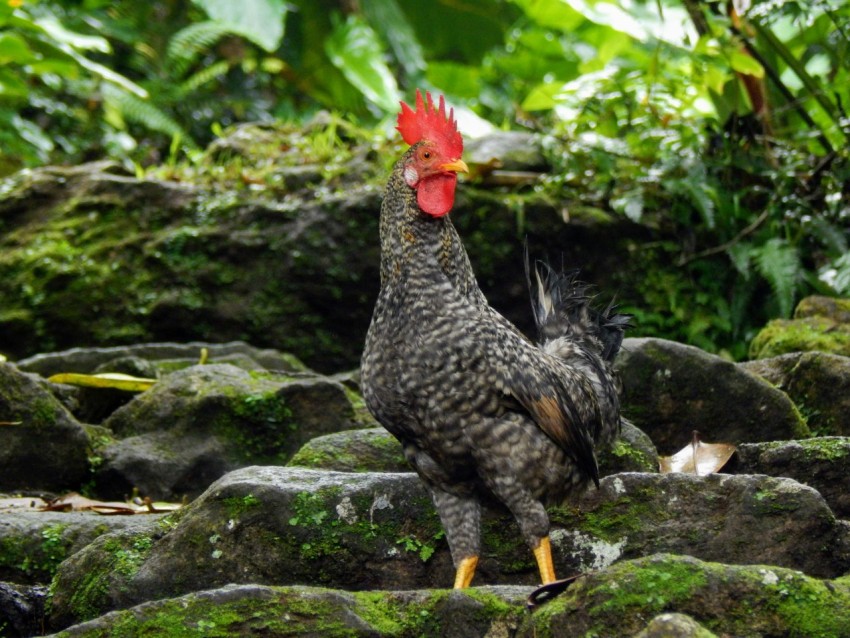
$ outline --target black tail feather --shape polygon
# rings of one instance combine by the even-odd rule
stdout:
[[[573,338],[587,347],[591,347],[606,361],[613,361],[619,351],[626,329],[632,326],[631,315],[617,313],[613,301],[602,310],[591,307],[592,299],[589,286],[578,279],[578,270],[556,271],[546,263],[538,260],[532,267],[526,243],[525,250],[525,270],[538,342],[545,343],[563,337]]]

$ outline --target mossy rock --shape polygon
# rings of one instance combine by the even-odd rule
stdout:
[[[659,554],[620,563],[577,579],[565,593],[528,614],[523,603],[530,588],[503,587],[475,588],[459,591],[440,590],[351,592],[304,586],[229,585],[146,603],[67,628],[56,638],[98,638],[105,635],[185,636],[202,634],[209,637],[289,635],[324,636],[331,638],[454,638],[512,636],[517,638],[607,636],[706,638],[723,635],[757,638],[843,638],[850,623],[850,582],[846,577],[824,582],[791,570],[765,565],[733,566],[669,554]]]
[[[620,434],[612,443],[609,448],[597,450],[600,475],[604,476],[624,472],[656,472],[659,466],[658,453],[649,436],[630,422],[624,421],[622,425]]]
[[[444,590],[349,592],[305,586],[279,587],[256,585],[229,585],[218,589],[196,592],[177,598],[147,603],[75,626],[56,634],[56,638],[98,638],[103,635],[152,636],[179,636],[202,635],[210,638],[238,636],[321,636],[325,638],[446,638],[469,638],[475,636],[508,636],[513,634],[525,614],[522,603],[529,589],[502,587],[485,590],[448,591]]]
[[[111,498],[120,497],[134,487],[155,499],[178,499],[185,495],[195,497],[227,471],[255,463],[284,464],[306,442],[317,436],[350,428],[356,424],[354,410],[348,393],[340,383],[314,373],[249,371],[227,364],[195,365],[166,375],[151,388],[114,412],[104,423],[120,440],[105,446],[98,452],[102,461],[95,473],[95,486],[99,493]]]
[[[58,627],[93,618],[108,611],[230,583],[278,585],[307,584],[353,590],[380,588],[403,590],[450,586],[454,575],[450,553],[430,497],[421,481],[412,473],[349,473],[277,467],[248,467],[226,474],[193,503],[166,518],[157,534],[123,535],[120,542],[99,539],[60,564],[54,583],[53,615]],[[570,504],[550,508],[552,549],[557,575],[604,569],[619,561],[661,551],[695,554],[705,559],[744,563],[763,562],[797,568],[814,575],[832,577],[850,568],[850,529],[839,523],[816,491],[790,480],[758,476],[694,476],[625,473],[603,478],[601,484]],[[534,585],[540,579],[532,556],[509,512],[486,506],[482,522],[482,552],[474,583]],[[136,547],[134,569],[116,573],[116,552],[127,552]]]
[[[327,374],[357,365],[379,286],[379,212],[382,194],[392,163],[403,151],[394,140],[377,145],[374,131],[362,135],[340,121],[327,121],[309,128],[246,126],[213,143],[203,161],[153,168],[142,179],[103,163],[25,170],[0,182],[0,298],[0,352],[14,359],[77,346],[109,346],[156,341],[245,341],[290,352],[315,369]],[[582,267],[584,276],[603,290],[618,290],[618,299],[641,303],[642,270],[622,261],[645,261],[637,246],[654,232],[610,212],[601,212],[602,223],[563,224],[564,203],[536,189],[515,189],[509,194],[466,182],[459,190],[453,215],[483,289],[495,306],[521,328],[532,329],[522,263],[522,238],[526,235],[537,253],[557,256],[569,245],[566,267]],[[574,217],[582,206],[568,203]]]
[[[29,510],[0,513],[0,581],[5,581],[26,584],[49,584],[61,562],[90,544],[97,537],[115,531],[127,529],[139,531],[154,525],[161,515],[139,516],[103,516],[90,512],[55,512]]]
[[[371,429],[352,430],[320,436],[309,441],[293,455],[287,465],[293,467],[302,467],[353,472],[407,472],[412,471],[404,456],[401,444],[389,432],[382,428],[369,428]]]
[[[647,620],[658,614],[676,612],[689,615],[706,629],[718,635],[756,637],[838,638],[846,636],[850,623],[850,581],[847,577],[826,582],[806,576],[797,571],[764,565],[735,566],[701,561],[690,557],[665,554],[658,554],[614,565],[606,570],[580,578],[561,596],[538,610],[521,626],[518,636],[578,637],[583,636],[632,636],[645,629]]]
[[[850,356],[850,300],[814,296],[803,299],[798,305],[793,320],[777,319],[770,322],[755,336],[750,345],[749,354],[750,359],[759,359],[772,357],[792,352],[818,351],[846,356]]]
[[[741,363],[741,367],[761,376],[788,395],[806,419],[809,428],[815,435],[850,435],[850,357],[816,351],[812,352],[794,352],[774,357]]]
[[[603,478],[598,489],[590,488],[579,498],[561,507],[549,508],[553,529],[551,534],[557,574],[603,568],[617,561],[662,552],[693,555],[702,559],[738,564],[763,563],[798,569],[816,577],[835,577],[850,569],[850,529],[837,519],[820,494],[810,487],[786,478],[774,478],[761,475],[713,475],[624,473]]]
[[[0,361],[0,423],[0,486],[0,490],[40,490],[55,491],[76,489],[87,480],[89,470],[88,453],[89,439],[83,427],[49,390],[46,382],[35,375],[23,373],[11,364]]]
[[[622,413],[648,435],[663,455],[670,455],[690,443],[695,429],[704,441],[733,443],[806,438],[811,434],[797,408],[786,394],[761,378],[720,357],[691,346],[656,338],[627,338],[615,363],[623,379],[624,393],[622,401]]]
[[[820,492],[837,517],[850,520],[850,493],[847,489],[847,478],[850,474],[850,437],[817,437],[808,440],[747,444],[740,445],[725,471],[746,474],[762,474],[778,477],[788,477],[810,486]]]

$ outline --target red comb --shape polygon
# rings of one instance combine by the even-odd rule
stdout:
[[[406,103],[401,102],[401,112],[398,118],[397,129],[401,134],[405,142],[411,146],[423,140],[431,142],[437,145],[446,157],[458,158],[462,155],[463,141],[453,116],[453,109],[446,115],[445,101],[443,96],[439,96],[439,107],[435,108],[430,93],[426,92],[424,102],[421,93],[417,88],[416,97],[416,110],[411,109]]]

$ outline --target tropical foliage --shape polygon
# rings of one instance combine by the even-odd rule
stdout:
[[[648,262],[676,263],[684,276],[672,280],[661,272],[647,274],[644,307],[633,307],[644,333],[666,334],[714,349],[743,343],[761,320],[789,314],[803,293],[850,294],[850,151],[850,0],[735,0],[729,3],[678,0],[495,0],[477,2],[377,0],[342,1],[320,0],[156,0],[147,3],[98,0],[1,0],[0,5],[0,174],[43,163],[111,157],[137,167],[189,158],[226,126],[243,121],[304,120],[324,108],[366,124],[382,124],[414,87],[434,88],[497,127],[530,129],[546,133],[552,141],[553,174],[540,188],[555,196],[578,192],[591,205],[660,231],[668,239],[648,249]],[[769,292],[767,308],[752,309]]]

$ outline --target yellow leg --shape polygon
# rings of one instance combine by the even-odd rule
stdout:
[[[469,586],[473,578],[478,561],[478,556],[471,556],[461,560],[456,572],[456,576],[454,584],[454,588],[457,589],[465,588]]]
[[[535,557],[537,562],[541,578],[542,584],[549,584],[556,580],[552,558],[550,540],[548,536],[542,538],[539,544],[533,551]]]

